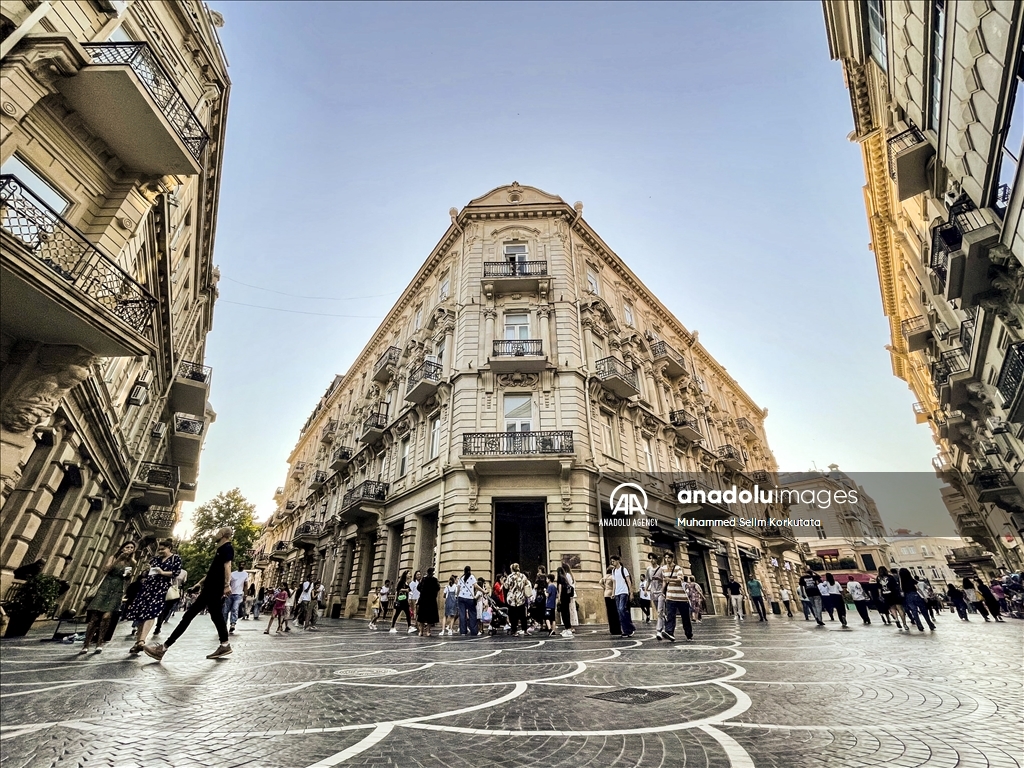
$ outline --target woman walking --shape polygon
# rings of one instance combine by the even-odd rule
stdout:
[[[828,592],[829,612],[831,617],[833,608],[838,615],[842,628],[847,628],[847,616],[845,600],[842,591],[842,585],[838,583],[830,572],[825,573],[825,581],[828,587]]]
[[[432,628],[439,621],[438,608],[438,597],[441,587],[439,581],[434,577],[434,568],[427,568],[427,576],[419,580],[418,584],[419,598],[416,608],[416,620],[419,630],[419,635],[423,637],[430,637]]]
[[[285,584],[281,584],[275,592],[272,598],[272,603],[271,616],[264,634],[270,634],[270,630],[276,620],[278,624],[276,634],[283,634],[282,626],[288,627],[288,601],[290,594]]]
[[[638,586],[638,601],[639,607],[643,615],[645,624],[650,623],[651,596],[648,587],[646,574],[641,574]]]
[[[614,636],[619,636],[622,634],[617,607],[614,600],[614,578],[612,574],[612,568],[609,566],[606,570],[606,574],[600,579],[600,585],[603,590],[604,600],[609,628],[609,633]],[[659,626],[662,622],[659,619]]]
[[[574,635],[570,609],[570,605],[575,597],[575,590],[574,581],[569,564],[563,564],[557,568],[558,610],[564,627],[561,636],[570,638]]]
[[[414,622],[418,625],[419,621],[417,617],[417,608],[420,597],[419,585],[423,576],[420,571],[416,571],[413,575],[413,577],[409,584],[409,610]]]
[[[953,607],[960,618],[964,621],[969,621],[967,604],[964,592],[953,584],[948,582],[946,591],[947,597]]]
[[[545,566],[539,566],[537,572],[533,585],[533,596],[529,606],[529,612],[530,618],[536,626],[537,631],[546,626],[546,590],[548,582]]]
[[[923,632],[924,628],[921,622],[921,616],[923,616],[928,625],[930,630],[935,631],[935,626],[927,614],[925,603],[918,590],[918,581],[907,568],[899,568],[900,587],[904,595],[904,608],[906,612],[913,620],[919,631]]]
[[[158,542],[156,555],[150,561],[150,568],[147,576],[144,580],[138,593],[126,612],[126,618],[141,622],[135,638],[135,643],[129,651],[133,656],[143,651],[150,631],[156,619],[164,609],[165,599],[173,579],[177,577],[183,567],[180,557],[172,552],[172,540],[165,539]]]
[[[877,580],[880,596],[888,615],[893,618],[899,630],[906,628],[909,632],[909,626],[903,604],[903,597],[898,577],[890,572],[884,565],[878,568],[878,576]]]
[[[395,605],[390,633],[397,633],[396,624],[400,614],[404,613],[406,618],[409,633],[417,631],[412,625],[412,621],[409,606],[409,599],[410,589],[408,581],[408,571],[404,571],[401,575],[398,583],[395,589]]]
[[[506,579],[505,590],[505,596],[508,607],[510,624],[509,632],[515,636],[523,636],[528,633],[527,614],[527,608],[528,592],[530,588],[530,582],[526,575],[522,573],[518,563],[511,563],[510,572]]]
[[[981,614],[986,622],[990,622],[989,615],[985,605],[983,597],[978,593],[973,582],[968,576],[963,579],[962,585],[966,601],[974,607],[977,612]]]
[[[977,583],[976,588],[980,594],[984,603],[996,622],[1002,622],[1000,606],[999,602],[991,590],[980,578]]]
[[[697,623],[701,623],[701,618],[703,609],[704,595],[702,588],[696,581],[695,576],[690,576],[685,585],[689,597],[691,614],[691,619]]]
[[[444,622],[441,635],[454,635],[454,628],[459,616],[458,605],[458,588],[456,584],[457,577],[453,573],[444,589]]]
[[[95,595],[86,606],[88,622],[83,647],[78,654],[88,653],[91,641],[95,643],[95,653],[101,653],[113,612],[120,608],[127,580],[133,571],[136,548],[135,542],[130,541],[123,544],[116,552],[109,556],[103,567],[104,576]]]

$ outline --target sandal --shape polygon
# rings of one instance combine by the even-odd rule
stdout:
[[[129,654],[136,655],[142,651],[144,647],[142,644],[137,643],[129,649]]]

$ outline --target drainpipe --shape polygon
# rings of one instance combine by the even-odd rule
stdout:
[[[0,45],[0,58],[6,58],[17,43],[27,34],[48,14],[51,9],[51,4],[50,0],[44,0],[29,15]]]

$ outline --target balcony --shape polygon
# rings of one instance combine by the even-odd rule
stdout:
[[[677,516],[704,519],[724,520],[734,516],[728,503],[709,501],[710,494],[715,489],[700,480],[686,480],[671,483],[670,487],[677,504]]]
[[[629,369],[623,362],[614,357],[607,357],[597,361],[595,368],[597,377],[601,380],[603,386],[616,395],[623,398],[628,398],[639,395],[639,390],[637,374]]]
[[[1021,383],[1024,378],[1024,342],[1017,342],[1007,348],[997,381],[996,386],[1007,414],[1007,421],[1018,423],[1024,420],[1024,399],[1021,394],[1022,389]]]
[[[735,421],[735,425],[740,433],[747,436],[756,438],[758,435],[756,429],[751,421],[744,417],[738,417]]]
[[[520,262],[507,261],[503,262],[485,262],[483,266],[483,290],[486,295],[514,293],[537,293],[542,287],[546,290],[548,282],[547,261],[532,261]]]
[[[290,475],[292,478],[297,480],[302,478],[307,468],[306,462],[302,461],[298,461],[293,466]]]
[[[182,481],[179,486],[177,497],[177,501],[195,501],[197,489],[197,482],[188,482]]]
[[[670,422],[675,429],[677,435],[689,442],[697,442],[703,439],[698,420],[686,410],[680,409],[681,410],[672,411],[669,415]]]
[[[202,159],[209,135],[149,45],[143,42],[82,44],[91,61],[72,77],[60,79],[57,86],[67,101],[81,116],[91,131],[105,142],[127,166],[144,174],[156,176],[199,174],[203,168]]]
[[[387,412],[380,411],[371,414],[363,421],[362,430],[359,440],[366,444],[372,444],[377,442],[382,438],[387,425]]]
[[[293,510],[297,508],[297,502],[294,500],[290,500],[285,503],[285,510]]]
[[[434,395],[437,389],[437,385],[441,381],[443,369],[440,363],[433,361],[426,360],[410,372],[407,382],[407,391],[404,399],[415,404],[421,404]]]
[[[296,530],[292,540],[292,544],[293,548],[304,548],[308,549],[314,547],[318,542],[324,527],[319,522],[308,521],[299,525]]]
[[[969,360],[972,354],[975,329],[975,321],[973,317],[967,317],[962,322],[959,329],[959,337],[960,345],[964,351]]]
[[[727,467],[732,470],[739,471],[743,469],[745,465],[743,454],[740,450],[729,444],[720,446],[715,452],[719,460]]]
[[[327,480],[327,472],[322,470],[317,470],[311,475],[309,486],[310,491],[314,491],[320,489]]]
[[[685,357],[679,353],[664,341],[658,341],[652,345],[651,350],[654,361],[664,366],[664,372],[671,378],[678,378],[689,374],[689,369]]]
[[[212,368],[191,361],[181,360],[179,364],[170,391],[170,406],[173,410],[188,413],[204,413],[209,392]]]
[[[263,549],[258,549],[253,556],[253,567],[261,570],[267,567],[270,561],[270,555]]]
[[[338,422],[335,420],[330,420],[321,431],[320,436],[320,442],[323,444],[327,444],[333,441],[337,432]]]
[[[275,491],[274,496],[275,500],[280,500],[284,496],[285,488],[283,487],[277,487]]]
[[[287,541],[278,541],[269,554],[269,559],[280,562],[288,559],[289,554],[293,548],[291,542]]]
[[[934,154],[934,149],[917,128],[913,127],[887,139],[889,172],[896,185],[898,200],[902,201],[921,193],[930,188],[930,180],[928,170],[928,162]]]
[[[476,469],[494,473],[539,471],[560,466],[563,461],[570,460],[574,453],[574,440],[572,431],[525,431],[513,432],[470,433],[463,435],[462,457],[465,464],[472,464]]]
[[[915,402],[912,407],[915,417],[915,423],[921,424],[929,421],[929,411],[927,406],[919,402]]]
[[[146,526],[152,535],[158,538],[163,538],[170,537],[177,522],[177,516],[173,508],[163,507],[150,507],[145,514],[145,520]]]
[[[152,315],[157,303],[150,293],[12,174],[0,177],[0,266],[3,274],[0,280],[0,316],[5,332],[15,337],[63,345],[78,345],[98,355],[110,357],[142,356],[152,354]]]
[[[974,306],[979,298],[991,288],[989,249],[998,241],[1001,223],[989,209],[978,210],[968,198],[964,198],[949,209],[949,222],[936,227],[932,235],[932,245],[931,266],[937,278],[935,286],[947,301],[960,300],[960,306],[964,309]]]
[[[152,506],[170,507],[174,505],[180,482],[178,467],[150,462],[142,462],[138,469],[132,487],[131,496],[142,504]]]
[[[331,470],[340,470],[347,466],[351,461],[353,453],[352,449],[348,447],[342,446],[335,449],[332,455],[330,466]]]
[[[908,319],[901,322],[901,331],[910,352],[918,351],[925,348],[932,334],[930,326],[926,317],[919,315]]]
[[[750,475],[754,483],[761,484],[769,483],[774,486],[775,482],[770,472],[763,470],[753,470]]]
[[[796,537],[793,529],[788,527],[770,526],[761,530],[761,536],[765,547],[774,555],[780,555],[786,551],[795,551],[796,547]]]
[[[493,340],[492,354],[488,362],[492,372],[536,372],[544,370],[547,366],[547,358],[543,356],[542,340]]]
[[[198,465],[203,444],[205,427],[205,420],[188,414],[174,413],[170,442],[170,446],[173,463],[180,467],[190,467]]]
[[[972,482],[979,502],[988,502],[1018,493],[1017,489],[1006,470],[1000,469],[989,469],[975,472]]]
[[[386,501],[389,488],[389,484],[379,481],[366,480],[344,494],[342,501],[342,509],[339,518],[344,522],[358,522],[374,514]]]
[[[399,362],[401,354],[401,350],[397,347],[392,346],[387,348],[383,354],[378,359],[374,365],[372,377],[373,380],[381,383],[386,382],[391,379]]]

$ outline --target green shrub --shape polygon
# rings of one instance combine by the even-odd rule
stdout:
[[[10,605],[12,612],[36,615],[52,612],[56,607],[60,589],[60,582],[56,577],[40,574],[30,578],[20,587]]]

